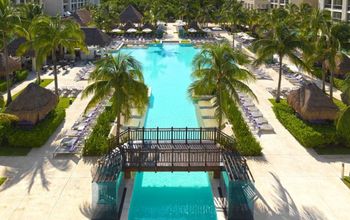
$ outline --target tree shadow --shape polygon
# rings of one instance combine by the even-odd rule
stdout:
[[[286,188],[285,189],[283,185],[278,177],[274,174],[270,172],[270,174],[273,178],[274,181],[270,184],[273,186],[273,194],[271,194],[273,203],[273,208],[269,204],[256,188],[256,200],[260,200],[261,203],[255,205],[255,219],[263,220],[264,219],[268,220],[273,219],[299,219],[318,220],[327,219],[321,210],[314,206],[310,207],[311,206],[303,206],[300,208],[297,207],[293,199]]]

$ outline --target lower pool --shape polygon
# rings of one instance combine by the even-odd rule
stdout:
[[[132,195],[132,200],[129,211],[129,220],[217,220],[209,176],[204,172],[172,172],[160,172],[156,173],[150,172],[143,172],[136,175],[134,183],[134,187]]]

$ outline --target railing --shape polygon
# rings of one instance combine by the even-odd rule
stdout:
[[[235,139],[216,128],[185,128],[129,128],[121,132],[119,136],[119,143],[115,140],[111,142],[111,147],[112,151],[100,159],[95,173],[96,179],[104,180],[113,179],[115,174],[126,168],[142,169],[152,168],[156,169],[160,167],[169,169],[182,167],[190,169],[194,167],[206,169],[206,167],[219,167],[223,164],[231,179],[236,180],[248,179],[253,180],[252,176],[244,158],[240,156],[235,147]]]

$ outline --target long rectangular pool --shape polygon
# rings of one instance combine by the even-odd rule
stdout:
[[[151,89],[152,94],[146,118],[145,127],[161,127],[165,128],[174,127],[198,127],[198,123],[193,102],[188,96],[187,89],[191,82],[192,61],[198,50],[191,46],[183,46],[176,44],[164,44],[161,46],[151,46],[146,49],[122,49],[121,52],[131,54],[142,63],[145,82]],[[156,173],[150,172],[142,172],[136,174],[128,218],[130,220],[217,220],[209,176],[204,172],[160,172]]]

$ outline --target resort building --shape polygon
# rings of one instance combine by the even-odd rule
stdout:
[[[350,21],[350,4],[349,0],[320,0],[319,3],[320,10],[321,9],[328,10],[331,12],[332,16],[333,19],[337,20]]]
[[[318,1],[316,0],[270,0],[270,4],[271,8],[287,7],[285,6],[289,4],[294,4],[299,5],[303,3],[307,3],[314,7],[317,7],[318,5]]]
[[[100,0],[42,0],[43,4],[44,11],[46,14],[54,16],[55,15],[69,16],[70,15],[77,10],[87,5],[92,4],[99,4]],[[26,1],[24,0],[16,0],[19,1]]]
[[[270,4],[268,0],[245,0],[241,3],[243,3],[244,7],[248,9],[252,9],[267,10],[270,6]]]

